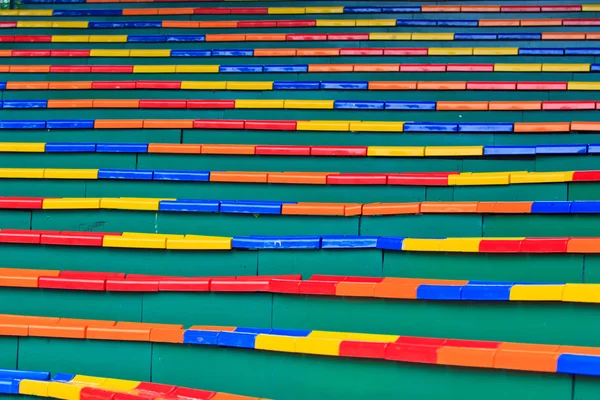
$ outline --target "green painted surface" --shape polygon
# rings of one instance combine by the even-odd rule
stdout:
[[[0,368],[13,369],[17,369],[17,356],[18,342],[18,338],[14,337],[6,337],[2,336],[4,337],[0,337]]]

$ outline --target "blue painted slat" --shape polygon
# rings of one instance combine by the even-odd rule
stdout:
[[[263,214],[281,214],[282,206],[283,202],[261,201],[220,201],[220,212],[227,213]]]
[[[212,51],[213,56],[218,57],[249,57],[254,55],[254,50],[252,49],[216,49]]]
[[[344,13],[381,13],[383,8],[379,7],[344,7]]]
[[[321,241],[321,237],[317,236],[237,236],[232,238],[232,248],[257,249],[316,249],[320,248]]]
[[[173,50],[175,49],[171,50],[171,57],[211,57],[212,55],[212,51],[210,50]]]
[[[188,329],[184,332],[183,341],[184,344],[207,345],[218,345],[218,337],[219,331],[195,330]]]
[[[437,25],[441,27],[477,27],[480,21],[476,20],[445,20],[441,19],[443,20],[438,20],[438,21]]]
[[[46,128],[51,129],[94,129],[94,120],[50,120],[46,122]]]
[[[540,155],[549,154],[583,154],[587,153],[587,145],[581,144],[562,144],[558,145],[536,145],[536,154],[542,154]]]
[[[54,152],[66,152],[87,153],[96,151],[96,145],[93,143],[46,143],[45,148],[45,152],[49,153]]]
[[[468,284],[462,287],[461,300],[474,300],[497,301],[508,301],[510,298],[510,289],[512,288],[513,284],[505,285],[476,285]]]
[[[224,73],[260,73],[264,71],[262,65],[221,65],[219,68],[219,72]]]
[[[191,171],[183,170],[185,171],[169,170],[155,170],[153,179],[156,180],[188,181],[200,181],[204,182],[209,181],[210,175],[210,171]]]
[[[584,47],[580,48],[568,48],[564,49],[565,56],[566,55],[600,55],[600,48],[587,48]]]
[[[357,101],[335,100],[334,103],[334,109],[344,109],[365,110],[363,109],[370,110],[384,110],[384,101]]]
[[[401,251],[403,243],[404,237],[379,237],[377,240],[376,248],[380,249]]]
[[[590,67],[591,72],[600,72],[600,64],[591,64],[591,69]]]
[[[418,286],[417,291],[417,299],[430,300],[461,300],[461,294],[462,286],[442,285],[433,285],[423,284]]]
[[[294,82],[276,81],[273,85],[273,90],[320,90],[320,82]]]
[[[128,22],[125,22],[125,27],[128,28],[161,28],[162,26],[162,22],[158,21],[132,21]]]
[[[76,376],[75,374],[63,373],[57,373],[52,376],[51,381],[60,382],[69,382]]]
[[[220,332],[217,337],[218,345],[221,346],[231,347],[246,348],[254,349],[256,336],[259,334],[255,333],[228,332],[227,332]]]
[[[6,82],[0,82],[0,90],[5,90],[6,88]]]
[[[431,111],[436,110],[436,102],[420,101],[416,102],[398,101],[385,101],[385,110],[424,110]]]
[[[122,143],[98,143],[96,147],[96,152],[117,153],[146,153],[148,150],[148,144]]]
[[[438,21],[436,20],[424,20],[402,19],[397,19],[396,22],[396,26],[437,26]]]
[[[589,144],[588,147],[588,154],[599,154],[600,152],[600,144]]]
[[[513,123],[460,123],[458,128],[458,132],[513,132]]]
[[[243,327],[237,327],[234,332],[239,333],[249,333],[264,334],[268,334],[273,330],[270,328],[263,328]]]
[[[528,155],[530,156],[535,155],[535,146],[484,146],[484,155],[489,156],[522,155]]]
[[[219,212],[220,205],[220,201],[216,200],[196,200],[178,199],[176,200],[161,200],[159,204],[159,210],[162,211],[185,212],[211,212],[215,213]]]
[[[42,129],[46,128],[46,121],[36,120],[0,120],[0,129]]]
[[[571,201],[534,201],[531,208],[531,213],[544,213],[563,214],[571,212]]]
[[[321,84],[321,89],[328,90],[368,90],[368,82],[346,82],[326,81],[322,81]]]
[[[19,394],[19,384],[20,380],[14,379],[0,379],[0,394]]]
[[[326,249],[333,249],[356,248],[377,248],[378,236],[356,236],[350,235],[346,236],[338,235],[329,235],[327,236],[323,236],[321,242],[321,248]]]
[[[205,40],[205,35],[168,35],[164,38],[166,42],[204,42]]]
[[[564,50],[559,48],[519,48],[518,54],[521,55],[562,55],[564,54]]]
[[[125,28],[125,22],[106,22],[90,21],[88,24],[88,28],[91,29],[121,29]]]
[[[541,33],[501,33],[499,34],[498,35],[498,40],[541,40]]]
[[[421,7],[419,6],[395,6],[393,7],[382,7],[382,13],[417,13],[421,12]]]
[[[426,122],[408,122],[404,124],[404,132],[458,132],[458,124],[454,123],[448,123]]]
[[[305,337],[309,335],[312,331],[310,330],[303,330],[283,329],[271,329],[270,335],[274,335],[287,336],[301,337]]]
[[[36,101],[24,100],[4,100],[2,107],[5,108],[21,108],[19,109],[28,108],[47,108],[47,101],[43,100]]]
[[[17,370],[7,369],[0,369],[0,379],[21,379],[40,380],[45,381],[50,379],[50,372],[40,371]]]
[[[568,354],[562,354],[558,357],[557,368],[557,373],[582,375],[595,376],[600,376],[600,356]]]
[[[167,41],[165,36],[157,35],[144,35],[140,36],[136,35],[129,35],[127,39],[128,44],[129,43],[156,43],[163,42]]]
[[[481,40],[494,40],[498,39],[497,35],[492,33],[455,33],[454,36],[454,40],[456,41]]]
[[[133,180],[152,180],[154,170],[138,170],[116,169],[104,169],[100,168],[98,172],[98,179],[110,179]]]
[[[570,212],[573,213],[600,213],[600,201],[573,201],[571,205]]]
[[[105,10],[53,10],[53,16],[113,16],[122,16],[122,9],[115,9],[113,10],[107,9]]]
[[[308,72],[308,64],[304,65],[264,65],[263,70],[266,73],[281,73]]]

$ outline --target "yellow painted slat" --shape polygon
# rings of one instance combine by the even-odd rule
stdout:
[[[100,198],[58,198],[56,199],[48,198],[43,200],[42,208],[45,209],[100,209]]]
[[[297,130],[308,131],[349,131],[350,122],[346,121],[297,121]]]
[[[216,81],[212,82],[208,81],[182,81],[181,85],[181,89],[186,90],[225,90],[227,82],[223,81]]]
[[[334,109],[334,100],[285,100],[284,104],[284,108],[289,109]]]
[[[280,109],[284,108],[284,100],[247,100],[239,99],[235,101],[235,108],[240,109]]]
[[[425,155],[425,146],[369,146],[367,149],[367,156],[382,157],[421,157]]]
[[[420,41],[436,41],[441,40],[446,41],[450,41],[454,40],[454,33],[413,33],[411,36],[411,40]]]
[[[600,303],[600,284],[565,284],[563,291],[562,301],[569,302],[579,302],[596,303]]]
[[[182,239],[167,238],[166,248],[176,250],[231,250],[232,237],[203,236],[199,235],[187,235]]]
[[[90,57],[130,57],[130,54],[131,50],[123,49],[110,50],[98,49],[92,49],[90,52]]]
[[[428,54],[431,55],[471,55],[473,54],[473,48],[429,48],[428,50]]]
[[[133,73],[176,73],[176,65],[135,65],[133,68]]]
[[[53,35],[51,39],[53,43],[85,43],[89,42],[89,36],[87,35]]]
[[[162,249],[166,249],[166,238],[137,238],[117,236],[112,236],[108,235],[103,238],[103,247],[131,248],[139,248]]]
[[[29,169],[25,168],[0,168],[0,178],[23,178],[36,179],[40,179],[44,178],[44,168],[33,168]]]
[[[98,179],[98,169],[52,169],[48,168],[44,170],[44,178],[47,179]]]
[[[268,10],[268,14],[279,15],[305,14],[306,13],[306,9],[302,7],[269,7]]]
[[[18,13],[19,16],[52,16],[53,14],[53,10],[49,9],[50,10],[19,10]]]
[[[169,49],[146,50],[138,49],[131,49],[130,52],[130,56],[133,57],[170,57],[171,50]]]
[[[316,22],[316,26],[319,27],[352,27],[356,26],[356,21],[354,20],[327,20],[317,19]]]
[[[55,21],[53,22],[52,23],[52,28],[75,28],[84,29],[88,28],[89,21]]]
[[[286,352],[295,352],[295,347],[296,337],[288,336],[281,336],[264,334],[260,334],[256,336],[255,345],[255,349],[264,350]]]
[[[573,173],[572,171],[570,172],[536,172],[514,173],[510,173],[510,183],[516,183],[514,184],[525,183],[540,183],[563,182],[567,182],[572,181]]]
[[[308,14],[343,14],[344,12],[344,7],[306,7],[305,9],[305,13]]]
[[[356,26],[361,27],[368,27],[387,26],[389,27],[396,26],[396,20],[394,19],[358,19],[360,20],[356,20]]]
[[[41,397],[48,397],[48,388],[50,381],[38,381],[34,380],[22,379],[19,385],[19,394],[25,395],[29,395]]]
[[[52,28],[53,21],[18,21],[17,24],[17,28]]]
[[[508,173],[478,173],[468,174],[462,173],[457,175],[449,175],[448,180],[448,185],[467,186],[492,185],[508,185],[510,181]]]
[[[81,390],[84,386],[73,385],[66,383],[61,382],[51,381],[48,387],[48,396],[53,398],[65,400],[79,400]]]
[[[562,301],[562,297],[564,285],[514,285],[510,291],[510,301]]]
[[[425,156],[483,156],[483,146],[425,146]]]
[[[113,209],[136,210],[144,210],[157,211],[159,208],[159,204],[161,199],[143,199],[121,198],[103,198],[100,202],[100,208],[107,209]]]
[[[516,48],[502,48],[498,47],[500,48],[474,48],[473,50],[473,54],[476,55],[518,55],[520,49]]]
[[[409,238],[404,238],[402,246],[402,250],[407,251],[439,251],[440,243],[443,239],[431,239]]]
[[[499,72],[541,72],[542,68],[542,64],[506,64],[500,63],[494,65],[494,71]]]
[[[89,42],[92,43],[123,43],[127,42],[128,37],[126,36],[128,35],[90,35],[89,38]]]
[[[409,33],[369,33],[369,39],[372,40],[381,40],[402,41],[406,41],[411,40],[413,34]]]
[[[368,121],[366,122],[354,122],[350,124],[350,131],[359,132],[402,132],[403,128],[404,122],[382,122]]]
[[[175,73],[219,73],[219,65],[177,65],[175,69]]]
[[[574,90],[581,91],[585,90],[596,91],[600,91],[600,82],[568,82],[568,87],[567,85],[568,90]]]
[[[35,143],[13,142],[4,142],[0,144],[0,152],[44,152],[46,143]]]
[[[305,337],[297,337],[296,340],[295,351],[296,353],[311,354],[324,355],[335,356],[339,356],[339,347],[342,340],[336,339],[310,338]]]
[[[479,252],[479,246],[482,238],[448,238],[441,241],[439,247],[439,251],[454,252]]]
[[[226,84],[226,88],[229,90],[273,90],[273,82],[255,82],[257,81],[252,82],[232,81],[228,81]]]
[[[590,64],[542,64],[542,72],[590,72]]]

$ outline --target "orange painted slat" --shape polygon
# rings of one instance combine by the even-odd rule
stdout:
[[[572,131],[596,131],[600,130],[600,123],[596,122],[571,122],[570,126]]]
[[[495,202],[493,208],[493,213],[509,213],[518,214],[527,213],[531,213],[532,202]]]
[[[78,319],[68,318],[61,318],[58,322],[57,326],[73,326],[78,327],[76,326],[95,327],[111,327],[116,325],[116,321],[102,320]]]
[[[423,202],[420,209],[421,213],[477,213],[477,208],[478,202]]]
[[[464,12],[500,12],[500,6],[491,5],[491,6],[478,5],[470,6],[463,6],[465,5],[461,6],[461,11]]]
[[[284,215],[321,215],[342,216],[346,216],[346,208],[347,204],[343,203],[322,203],[302,202],[294,204],[283,204],[281,213]],[[356,205],[355,203],[350,205]]]
[[[131,100],[93,100],[93,107],[96,108],[139,108],[140,100]]]
[[[201,149],[202,154],[227,154],[250,155],[255,155],[255,145],[247,145],[225,144],[204,144]]]
[[[372,203],[370,204],[364,204],[362,208],[362,215],[385,215],[408,214],[416,214],[420,213],[421,203]]]
[[[490,101],[489,104],[489,111],[518,110],[541,110],[542,105],[542,101]]]
[[[126,129],[139,129],[143,128],[144,120],[96,120],[94,124],[94,128],[107,129],[117,128]]]
[[[437,104],[436,109],[440,111],[459,110],[486,111],[487,109],[488,111],[489,103],[485,101],[438,101]]]
[[[47,108],[92,108],[94,100],[47,100]]]
[[[238,26],[238,22],[236,21],[217,21],[213,22],[207,21],[201,21],[199,24],[199,28],[237,28]],[[210,35],[213,36],[219,36],[217,35]],[[241,36],[245,36],[243,35],[238,35]],[[241,39],[242,41],[245,39]]]
[[[139,9],[123,9],[122,11],[122,15],[158,15],[158,9],[154,8],[147,8],[145,9],[141,8]]]
[[[569,132],[571,128],[571,124],[567,122],[557,122],[551,123],[547,122],[541,123],[535,123],[515,122],[514,125],[514,132]],[[600,123],[596,125],[600,127]]]
[[[9,66],[0,66],[0,72],[23,73],[49,73],[50,69],[50,65],[11,65]]]
[[[373,297],[376,283],[362,282],[339,282],[336,286],[336,296],[362,297]]]
[[[259,183],[267,183],[267,172],[248,172],[226,171],[223,172],[211,172],[210,177],[210,182],[236,182]]]
[[[286,34],[246,34],[245,36],[245,40],[248,41],[286,41]]]
[[[566,32],[546,32],[542,34],[542,40],[586,40],[586,33]]]
[[[600,238],[573,238],[568,241],[567,246],[567,253],[600,253]]]
[[[241,42],[245,41],[245,35],[243,34],[206,34],[205,39],[208,42]]]
[[[399,72],[400,68],[400,64],[358,64],[354,66],[354,72]]]
[[[92,81],[73,81],[71,82],[67,81],[63,82],[59,81],[55,81],[53,82],[49,82],[48,87],[49,90],[88,90],[92,88]]]
[[[43,325],[37,325],[29,324],[29,336],[46,337],[64,338],[77,339],[84,339],[86,336],[86,326],[65,326],[51,325],[47,326]]]
[[[9,268],[0,268],[0,276],[5,277],[28,277],[51,276],[57,276],[60,274],[60,270],[53,270],[31,269]]]
[[[340,49],[330,48],[332,49],[297,49],[296,52],[297,56],[339,56],[340,52]]]
[[[50,82],[7,82],[6,89],[9,90],[48,90]]]
[[[177,343],[183,343],[183,339],[184,331],[183,329],[169,328],[152,328],[150,334],[150,342]]]
[[[494,356],[497,350],[495,349],[473,348],[451,347],[442,346],[438,351],[438,357],[437,364],[482,368],[493,368]]]
[[[417,90],[417,82],[369,82],[368,86],[369,90]]]
[[[200,28],[200,22],[198,21],[162,21],[162,27],[165,28]]]
[[[280,173],[268,173],[268,183],[309,184],[326,184],[326,178],[329,173],[298,172],[284,172]]]
[[[522,20],[521,21],[521,26],[562,26],[562,19],[524,19]]]
[[[489,20],[481,19],[483,20],[479,20],[479,26],[499,27],[500,26],[520,26],[520,20],[513,20],[491,19],[487,19]]]
[[[352,72],[354,68],[354,64],[308,64],[308,72]]]
[[[556,372],[557,364],[559,353],[552,352],[508,350],[500,348],[496,353],[494,361],[494,368],[544,372]]]
[[[270,57],[276,56],[279,57],[285,56],[288,57],[292,57],[296,56],[296,49],[255,49],[254,52],[254,56],[257,57],[265,56]]]
[[[449,82],[418,82],[416,87],[420,90],[466,90],[466,82]]]
[[[194,12],[193,8],[159,8],[158,11],[158,15],[189,15],[194,14]]]
[[[425,5],[421,7],[421,11],[424,12],[446,12],[459,13],[461,10],[461,6],[457,5],[456,6],[452,5],[446,6],[425,6]]]
[[[200,154],[202,146],[201,144],[168,144],[156,143],[152,143],[148,145],[148,153],[160,153],[183,154]]]
[[[156,129],[189,129],[193,128],[193,120],[143,120],[143,128]]]

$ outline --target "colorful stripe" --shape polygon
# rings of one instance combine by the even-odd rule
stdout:
[[[474,238],[453,237],[449,238],[414,238],[379,236],[328,235],[324,236],[306,235],[284,236],[236,236],[230,237],[183,234],[160,234],[131,232],[117,233],[58,231],[3,229],[0,233],[0,243],[96,247],[180,250],[272,250],[298,249],[309,250],[334,249],[376,249],[392,251],[425,252],[496,253],[600,253],[600,238],[570,238],[566,237],[548,238],[505,237],[501,238],[486,237]],[[113,200],[115,204],[131,203],[142,200],[120,198]],[[159,202],[154,201],[153,206]]]
[[[271,73],[285,73],[296,74],[300,73],[347,72],[588,72],[600,72],[600,64],[583,63],[579,64],[555,64],[551,63],[537,64],[511,64],[498,63],[494,64],[313,64],[291,65],[264,65],[260,64],[252,65],[130,65],[108,66],[74,65],[0,65],[0,73],[67,73],[71,74],[88,73],[115,74],[172,74],[176,73],[201,74]],[[459,90],[464,85],[459,82],[446,82],[447,90]],[[440,85],[439,81],[433,84]]]
[[[262,400],[256,397],[232,395],[226,393],[194,389],[176,386],[146,382],[61,373],[56,374],[51,378],[50,372],[21,370],[2,369],[0,377],[0,394],[33,396],[66,400],[96,400],[100,398],[110,400],[121,397],[155,399],[166,398],[181,399],[188,398],[194,400],[220,399],[239,400]],[[79,320],[66,318],[32,317],[9,315],[4,315],[3,320],[12,320],[19,321],[12,334],[8,328],[8,336],[27,336],[81,338],[79,333],[88,329],[92,331],[119,327],[129,323],[110,321]],[[138,340],[168,342],[170,330],[164,332],[160,330],[160,324],[153,324],[155,328],[152,337],[145,338],[142,334]],[[133,323],[137,328],[148,324]],[[40,322],[39,327],[34,326],[33,321]],[[178,325],[164,325],[170,329]],[[71,335],[66,335],[67,331],[71,331]],[[30,321],[31,325],[24,325]],[[56,335],[52,334],[56,330]]]
[[[234,171],[166,170],[107,169],[4,168],[0,168],[0,179],[64,179],[87,180],[129,180],[187,182],[215,182],[273,184],[350,185],[389,185],[412,186],[477,186],[576,182],[600,182],[600,171],[506,172],[483,172],[479,173],[465,172],[426,172],[386,173],[336,173],[306,172],[258,172]]]
[[[238,200],[175,199],[167,200],[152,198],[84,198],[0,197],[0,209],[45,210],[81,210],[108,209],[169,212],[285,215],[320,215],[349,217],[354,216],[410,215],[431,214],[600,214],[600,201],[521,201],[517,202],[501,201],[461,202],[403,202],[349,203]]]
[[[493,157],[513,156],[568,155],[600,154],[600,144],[560,144],[525,146],[330,146],[219,144],[117,143],[53,143],[31,142],[1,142],[0,147],[0,153],[131,153],[192,154],[198,155],[206,154],[274,156],[323,157],[480,157],[488,156]]]
[[[407,278],[313,275],[309,280],[302,280],[301,275],[277,275],[261,276],[187,277],[128,274],[117,272],[94,272],[24,269],[0,268],[0,287],[13,287],[61,290],[123,292],[184,292],[269,293],[372,298],[449,301],[504,301],[600,303],[599,284],[566,283],[506,282]]]
[[[600,32],[563,33],[557,32],[545,33],[417,33],[399,32],[395,33],[375,32],[365,32],[363,33],[325,33],[263,34],[259,33],[255,34],[244,33],[226,34],[167,35],[6,35],[0,36],[0,42],[8,43],[161,43],[218,42],[252,42],[261,41],[272,42],[291,41],[295,42],[302,41],[442,41],[510,41],[518,40],[537,41],[555,40],[592,41],[600,40]]]
[[[227,20],[217,21],[171,21],[167,20],[155,21],[35,21],[28,20],[6,21],[0,22],[0,29],[9,28],[86,29],[112,29],[183,28],[187,29],[200,28],[216,29],[227,28],[269,28],[284,27],[288,28],[323,27],[457,27],[503,27],[507,26],[516,27],[551,26],[600,26],[600,19],[596,18],[580,19],[562,19],[558,18],[546,19],[460,19],[456,20],[442,19],[392,19],[326,19],[284,20],[270,19],[246,21]],[[168,15],[165,10],[161,15]],[[552,35],[558,33],[546,33]]]
[[[420,6],[416,5],[404,6],[350,6],[282,7],[230,7],[208,8],[177,8],[125,9],[99,9],[95,10],[81,9],[57,10],[0,10],[0,16],[111,16],[134,15],[191,15],[195,14],[208,15],[230,14],[235,15],[249,14],[254,15],[290,15],[313,14],[367,14],[426,13],[430,12],[437,13],[462,13],[477,12],[504,13],[517,12],[521,13],[560,12],[595,12],[600,11],[600,5],[586,4],[582,5],[546,5],[542,6],[520,5],[442,5]],[[95,3],[100,1],[88,0],[24,0],[24,4],[56,4]],[[120,3],[126,1],[114,0]]]
[[[423,133],[430,132],[453,133],[533,133],[538,132],[557,133],[580,132],[595,132],[600,130],[600,122],[490,122],[486,123],[428,122],[369,121],[331,120],[205,120],[201,119],[191,120],[170,119],[162,120],[123,119],[117,120],[95,119],[97,120],[0,120],[0,130],[17,130],[24,129],[28,130],[49,129],[198,129],[257,130],[302,131],[367,132],[390,132],[395,133],[402,132]]]
[[[451,90],[462,91],[466,90],[481,91],[596,91],[600,91],[600,82],[548,82],[508,81],[496,82],[464,81],[440,82],[422,81],[266,81],[155,81],[135,80],[137,81],[16,81],[0,82],[0,90],[109,90],[113,89],[124,90],[177,90],[248,91],[295,90],[314,90],[373,91],[377,90],[394,91],[413,91]],[[102,72],[106,69],[117,71],[117,67],[91,66],[91,72]],[[529,102],[510,101],[504,103],[516,105]],[[130,67],[125,67],[124,71],[128,72]],[[503,102],[489,102],[498,104]]]
[[[178,344],[250,349],[325,356],[379,359],[389,361],[542,372],[595,376],[600,376],[600,349],[591,347],[528,344],[507,342],[449,339],[361,333],[262,328],[202,326],[198,325],[185,329],[182,325],[88,320],[12,315],[1,315],[0,322],[4,336],[58,337],[70,340],[111,340],[145,342],[162,342]],[[143,390],[143,397],[158,398],[165,396],[163,384],[156,390],[156,397],[151,396],[155,384],[63,374],[55,375],[54,380],[49,381],[49,372],[3,370],[2,385],[3,393],[33,395],[71,400],[111,399],[115,392],[128,392],[131,396]],[[175,388],[169,393],[177,398],[178,390],[185,398],[204,399],[208,397],[194,396],[194,389]],[[227,399],[255,399],[228,395]]]
[[[197,99],[192,100],[174,99],[162,100],[146,99],[55,99],[50,100],[0,100],[0,109],[90,109],[94,108],[109,109],[255,109],[266,109],[341,110],[404,111],[506,111],[511,110],[530,111],[549,110],[554,111],[593,110],[600,109],[600,102],[591,100],[581,101],[409,101],[357,100],[296,100],[271,99],[265,100],[235,99],[229,100]]]
[[[317,57],[352,56],[400,56],[404,57],[419,56],[438,56],[442,55],[453,56],[511,56],[522,55],[581,56],[586,55],[595,56],[600,55],[600,48],[542,48],[496,47],[440,48],[436,47],[426,48],[368,48],[297,48],[275,49],[204,49],[200,50],[192,49],[118,49],[114,50],[100,49],[67,49],[63,50],[41,49],[36,50],[18,49],[0,50],[0,57],[49,57],[108,58],[112,57],[139,58],[161,58],[176,57],[199,58],[222,57]]]

